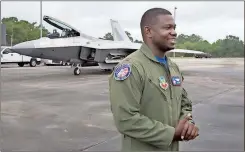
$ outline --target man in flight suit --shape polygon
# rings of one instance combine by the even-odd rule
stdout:
[[[112,74],[109,78],[110,99],[111,107],[115,124],[119,132],[123,135],[122,140],[122,151],[179,151],[179,141],[195,139],[198,135],[198,128],[196,127],[191,115],[192,113],[192,103],[188,98],[187,92],[185,90],[182,85],[183,77],[177,65],[166,56],[166,52],[174,49],[175,41],[177,35],[175,31],[175,23],[171,13],[165,9],[159,8],[154,8],[145,12],[142,17],[140,25],[144,43],[142,45],[140,49],[132,53],[116,66]]]

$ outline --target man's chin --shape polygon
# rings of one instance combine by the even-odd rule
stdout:
[[[168,51],[175,49],[175,45],[169,45],[168,47]]]
[[[168,45],[161,45],[163,46],[158,45],[160,46],[159,49],[165,52],[167,52],[171,50],[175,49],[175,45],[170,44]]]

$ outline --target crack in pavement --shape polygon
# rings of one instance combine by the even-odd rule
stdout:
[[[213,98],[225,93],[231,91],[236,88],[238,87],[232,87],[228,89],[227,89],[213,95],[206,97],[205,100],[197,100],[195,104],[192,105],[196,106],[197,104],[201,104],[205,101],[209,101]]]
[[[89,149],[102,144],[115,139],[121,136],[122,135],[118,135],[116,136],[115,136],[106,140],[93,144],[89,146],[83,147],[85,148],[80,149],[80,151],[85,151]]]

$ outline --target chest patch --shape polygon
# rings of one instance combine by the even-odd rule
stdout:
[[[160,76],[159,78],[160,84],[159,84],[162,89],[166,90],[168,87],[168,83],[167,83],[165,78],[163,77],[165,76]]]
[[[180,86],[181,84],[181,80],[179,76],[173,76],[171,79],[173,85],[176,86]]]
[[[130,76],[131,72],[131,66],[128,64],[123,64],[119,66],[115,69],[114,74],[114,78],[117,80],[124,80],[128,78]]]

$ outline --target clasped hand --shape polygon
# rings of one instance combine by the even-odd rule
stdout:
[[[188,116],[186,117],[182,120],[181,119],[176,127],[175,131],[174,140],[180,141],[184,140],[188,140],[187,141],[195,139],[199,134],[198,135],[199,130],[197,126],[194,126],[196,125],[192,123],[188,120],[191,120],[191,117]]]

